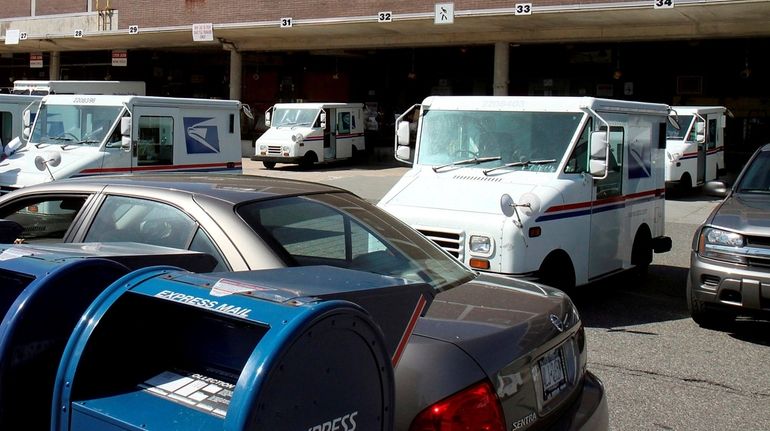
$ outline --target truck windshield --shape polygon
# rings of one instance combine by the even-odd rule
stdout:
[[[319,110],[314,108],[276,108],[273,114],[272,127],[292,126],[299,125],[311,126],[314,122],[318,114]]]
[[[670,123],[672,122],[667,122],[666,138],[673,140],[684,140],[690,128],[693,121],[694,115],[680,115],[676,117],[681,128],[677,129]]]
[[[42,104],[39,109],[33,129],[30,141],[35,144],[78,145],[97,145],[102,142],[121,112],[122,106],[106,106],[50,105]]]
[[[477,158],[482,164],[465,165],[485,169],[509,164],[511,170],[527,170],[545,172],[555,172],[578,128],[584,114],[567,112],[453,111],[430,110],[423,114],[417,163],[424,165],[442,166]],[[515,163],[531,161],[538,161],[541,163]]]

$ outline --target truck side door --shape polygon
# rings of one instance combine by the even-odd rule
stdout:
[[[620,250],[623,232],[624,213],[623,194],[625,130],[622,126],[611,126],[609,138],[609,160],[607,176],[603,179],[594,180],[594,196],[592,200],[589,253],[589,279],[604,275],[622,267],[622,254]],[[605,125],[601,128],[606,130]]]
[[[163,169],[179,164],[179,146],[176,142],[184,143],[182,127],[178,120],[178,108],[135,107],[132,120],[132,171],[150,171]]]

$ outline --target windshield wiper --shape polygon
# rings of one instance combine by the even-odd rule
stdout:
[[[478,164],[487,162],[492,161],[499,160],[502,158],[499,156],[495,156],[491,157],[487,157],[466,159],[457,161],[442,165],[432,167],[433,171],[438,173],[438,170],[446,167],[453,166],[473,164]]]
[[[531,165],[541,165],[554,163],[557,161],[554,159],[545,159],[541,160],[535,160],[514,162],[505,164],[494,168],[488,169],[482,171],[484,175],[488,175],[490,172],[501,169],[506,168],[517,167],[522,166],[520,167]]]
[[[86,140],[81,140],[76,142],[63,144],[61,147],[62,150],[66,150],[68,146],[83,144],[97,144],[100,142],[99,141],[91,139],[84,139]]]

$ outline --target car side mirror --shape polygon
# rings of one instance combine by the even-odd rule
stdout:
[[[598,179],[603,178],[607,176],[607,162],[609,147],[608,148],[607,132],[601,131],[596,132],[592,132],[590,138],[590,153],[589,168],[591,176]]]
[[[6,244],[10,244],[14,243],[17,238],[19,238],[24,229],[23,229],[22,225],[15,221],[4,219],[0,219],[0,243]]]
[[[721,198],[726,197],[729,192],[729,188],[728,184],[724,181],[718,180],[713,180],[705,183],[702,190],[704,194]]]

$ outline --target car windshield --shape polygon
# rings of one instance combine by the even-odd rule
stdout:
[[[328,265],[364,271],[427,283],[437,290],[445,290],[472,279],[474,273],[424,237],[387,213],[352,195],[345,193],[333,193],[284,198],[246,203],[235,209],[240,217],[280,255],[289,266]]]
[[[746,168],[739,182],[735,188],[737,193],[753,193],[770,194],[770,151],[761,151]]]
[[[68,105],[52,105],[42,104],[38,110],[30,141],[35,144],[78,145],[99,145],[111,129],[122,109],[120,106]]]
[[[417,160],[418,164],[444,167],[458,164],[486,169],[516,163],[509,168],[512,170],[528,170],[544,172],[555,172],[567,149],[577,132],[583,113],[556,112],[468,111],[453,111],[429,110],[423,114]],[[521,163],[535,160],[549,163]]]
[[[276,108],[273,113],[272,120],[272,126],[275,127],[302,125],[310,126],[315,120],[319,110],[314,108]]]
[[[684,140],[687,134],[690,129],[694,116],[692,115],[679,115],[673,118],[676,118],[680,127],[679,129],[675,128],[674,125],[667,121],[666,137],[667,139],[676,140]]]

